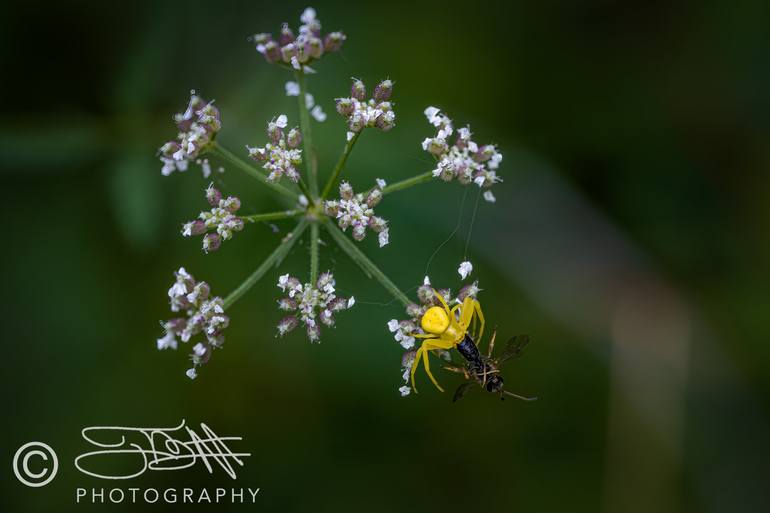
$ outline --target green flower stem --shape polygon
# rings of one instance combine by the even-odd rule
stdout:
[[[240,216],[244,221],[251,222],[257,222],[264,221],[285,219],[293,217],[299,215],[303,212],[299,210],[288,210],[286,211],[282,211],[267,213],[248,215],[244,216]]]
[[[295,77],[299,88],[298,105],[299,109],[300,125],[304,147],[304,158],[309,180],[311,194],[304,193],[310,202],[314,202],[318,192],[318,188],[317,169],[313,162],[312,137],[310,117],[306,101],[307,89],[305,79],[305,73],[301,70],[295,70]]]
[[[353,148],[361,133],[362,132],[356,132],[350,140],[346,144],[342,154],[339,159],[330,177],[325,186],[321,195],[321,202],[327,197],[338,177],[344,167],[349,156]]]
[[[300,177],[300,179],[297,183],[298,186],[303,195],[309,200],[307,201],[311,203],[314,201],[312,196],[308,190],[307,187],[302,179]]]
[[[213,146],[212,152],[261,182],[268,187],[284,196],[288,197],[295,203],[297,199],[297,194],[277,183],[270,182],[265,175],[256,168],[240,158],[225,148],[217,142]]]
[[[310,282],[314,287],[318,277],[319,263],[319,227],[317,222],[313,222],[310,227],[311,231],[310,258],[310,264],[311,268],[310,273]]]
[[[360,249],[330,220],[327,218],[323,221],[325,227],[335,241],[362,270],[368,277],[376,279],[389,292],[405,307],[412,303],[409,299]]]
[[[285,237],[278,246],[256,270],[239,286],[226,297],[224,301],[224,308],[227,309],[233,304],[270,270],[271,267],[280,265],[283,260],[295,243],[300,237],[308,225],[308,221],[304,218],[302,218],[292,232]]]
[[[416,185],[428,182],[433,179],[432,171],[429,171],[410,178],[397,182],[387,186],[383,189],[383,195],[409,188]]]

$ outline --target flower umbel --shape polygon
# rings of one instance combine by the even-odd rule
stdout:
[[[211,185],[205,192],[207,201],[213,208],[209,211],[200,212],[199,219],[183,224],[182,235],[186,237],[197,235],[203,235],[203,250],[207,253],[219,249],[221,242],[232,238],[234,232],[242,231],[245,221],[235,214],[240,209],[241,203],[237,197],[231,196],[223,198],[221,192]]]
[[[469,127],[458,128],[454,144],[450,146],[448,141],[454,132],[452,120],[435,107],[428,107],[424,113],[429,122],[438,129],[435,137],[425,139],[422,143],[422,148],[434,156],[437,160],[437,166],[433,171],[433,176],[448,182],[456,178],[463,185],[474,183],[480,187],[489,189],[494,184],[501,181],[496,172],[502,159],[502,154],[498,152],[495,146],[491,144],[480,146],[471,139],[472,134]],[[494,202],[495,198],[491,191],[487,190],[484,194],[485,201]]]
[[[224,312],[223,300],[219,297],[210,297],[210,287],[205,281],[198,282],[182,267],[175,273],[176,281],[168,290],[171,312],[183,312],[186,316],[170,319],[162,324],[166,334],[156,342],[159,350],[170,348],[175,350],[178,346],[176,336],[185,344],[201,333],[204,338],[193,346],[193,351],[190,357],[194,366],[186,372],[192,380],[197,376],[196,368],[209,360],[212,349],[222,347],[225,341],[223,331],[229,324],[229,318]]]
[[[177,140],[165,143],[159,150],[159,158],[163,164],[161,172],[165,177],[176,171],[187,171],[190,161],[194,161],[201,166],[205,179],[211,174],[211,167],[207,159],[198,158],[211,148],[215,138],[222,126],[219,111],[211,102],[207,102],[191,90],[191,97],[187,109],[182,113],[178,113],[173,117],[179,132]]]
[[[285,174],[292,182],[297,183],[301,177],[295,166],[302,164],[302,150],[298,148],[302,141],[302,135],[299,129],[295,127],[284,133],[284,129],[288,126],[287,116],[282,114],[269,122],[267,126],[267,134],[270,142],[261,148],[246,146],[250,157],[256,161],[263,163],[263,168],[269,173],[267,179],[272,182],[276,182]]]
[[[256,45],[257,51],[264,56],[265,60],[270,63],[282,63],[288,65],[295,69],[307,72],[313,72],[307,65],[319,59],[326,53],[339,51],[346,37],[342,32],[337,31],[321,36],[321,24],[316,12],[312,7],[308,7],[303,12],[300,18],[301,24],[296,37],[287,22],[283,24],[277,40],[269,33],[262,33],[254,35],[251,39]]]
[[[395,125],[395,113],[393,109],[393,105],[389,100],[392,93],[393,85],[392,80],[384,80],[376,87],[372,98],[366,101],[366,87],[361,80],[353,79],[350,97],[336,99],[336,111],[347,120],[349,132],[356,133],[360,132],[365,128],[377,128],[383,131],[390,131]]]
[[[302,284],[298,279],[287,274],[280,276],[277,286],[288,295],[278,300],[279,309],[293,313],[285,317],[280,321],[277,327],[279,337],[284,335],[302,323],[306,329],[307,336],[311,342],[320,342],[320,327],[319,322],[329,327],[335,324],[334,316],[337,312],[348,309],[354,305],[355,301],[353,297],[347,298],[335,296],[335,281],[333,276],[329,271],[320,275],[315,284],[309,283]]]
[[[389,232],[387,220],[374,215],[374,207],[382,200],[382,191],[386,184],[385,180],[377,179],[375,187],[365,194],[355,194],[349,183],[344,181],[339,185],[340,199],[327,201],[324,205],[326,214],[337,221],[338,225],[344,232],[348,227],[352,227],[352,237],[359,242],[365,238],[367,228],[378,234],[379,247],[383,247],[389,243]]]

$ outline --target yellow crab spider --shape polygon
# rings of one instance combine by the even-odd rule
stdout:
[[[430,370],[429,355],[431,350],[449,350],[454,348],[463,341],[470,325],[478,316],[479,326],[478,334],[472,337],[476,344],[480,343],[485,323],[480,304],[477,300],[471,297],[466,297],[463,302],[450,309],[443,297],[434,288],[433,292],[440,302],[442,306],[433,306],[424,313],[421,319],[421,327],[427,333],[411,335],[417,338],[424,339],[415,356],[410,373],[412,387],[417,394],[414,377],[415,372],[422,357],[427,375],[436,387],[443,392],[443,388],[439,385]]]

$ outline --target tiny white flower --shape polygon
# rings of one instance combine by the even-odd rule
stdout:
[[[348,131],[346,134],[346,140],[349,141],[354,137],[355,133],[351,131]]]
[[[396,332],[399,328],[399,321],[396,319],[391,319],[387,324],[388,328],[390,332]]]
[[[488,190],[489,191],[484,192],[483,197],[487,202],[494,203],[496,202],[496,199],[492,191]]]
[[[354,296],[351,296],[348,300],[347,304],[347,308],[351,308],[355,303],[355,299]]]
[[[483,176],[479,176],[474,179],[474,183],[475,183],[480,187],[482,187],[484,185],[485,181],[485,177]]]
[[[313,95],[309,93],[306,93],[305,97],[306,103],[305,101],[307,109],[312,109],[315,105],[315,101]]]
[[[163,338],[157,339],[157,346],[158,350],[164,350],[169,348],[173,349],[177,349],[177,342],[175,337],[173,333],[169,331]]]
[[[403,386],[402,386],[398,389],[402,397],[408,396],[409,395],[411,391],[411,387],[405,385]]]
[[[292,67],[296,70],[301,70],[301,65],[300,65],[297,57],[296,56],[292,56],[291,59],[291,63]]]
[[[288,124],[288,120],[286,115],[284,114],[280,114],[274,123],[280,128],[286,128]]]
[[[378,235],[378,237],[379,247],[383,247],[389,243],[389,230],[390,229],[386,228],[385,229],[381,231]]]
[[[206,348],[203,344],[199,342],[193,348],[193,352],[196,356],[200,357],[204,356],[206,352]]]
[[[385,180],[377,177],[376,182],[379,187],[379,188],[383,189],[385,188],[387,184]]]
[[[288,81],[285,85],[285,91],[287,96],[299,96],[300,92],[299,86],[297,82],[292,81]]]
[[[473,268],[473,267],[472,263],[468,261],[463,261],[458,268],[458,272],[463,280],[467,278],[468,275],[472,272]]]
[[[300,194],[298,198],[298,202],[301,206],[306,207],[309,205],[309,202],[307,198],[304,194]]]
[[[423,285],[430,286],[431,284],[429,277],[426,275],[424,278]]]
[[[277,286],[283,291],[285,291],[288,285],[289,274],[288,273],[280,276],[279,279]]]
[[[316,20],[317,13],[315,9],[311,7],[307,7],[303,12],[300,18],[303,24],[309,24]]]
[[[186,376],[192,380],[194,380],[197,376],[197,372],[195,368],[194,367],[189,369],[188,369],[185,374],[188,375]]]
[[[327,116],[326,114],[319,105],[315,105],[312,109],[310,113],[315,120],[319,122],[323,122],[326,120]]]

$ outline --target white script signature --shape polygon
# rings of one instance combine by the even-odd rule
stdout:
[[[228,446],[228,442],[241,441],[243,437],[219,437],[204,423],[200,423],[201,436],[185,424],[185,419],[178,426],[169,428],[148,428],[111,426],[99,427],[86,427],[81,432],[83,439],[101,449],[81,454],[75,460],[75,465],[78,470],[90,476],[103,479],[130,479],[141,475],[148,470],[160,471],[177,470],[190,468],[201,460],[210,474],[216,464],[232,478],[236,479],[235,465],[244,466],[241,458],[251,456],[251,453],[235,453]],[[91,470],[96,460],[102,461],[117,454],[136,459],[136,471],[124,474],[106,474]],[[180,435],[187,439],[176,439]]]

